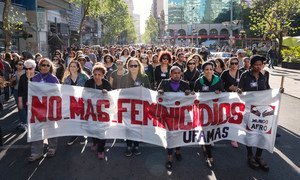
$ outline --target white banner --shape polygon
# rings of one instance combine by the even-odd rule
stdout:
[[[104,95],[101,90],[66,85],[42,83],[30,82],[28,96],[28,141],[30,142],[54,137],[67,136],[86,136],[104,139],[129,139],[153,144],[170,148],[174,147],[201,144],[208,144],[222,140],[234,140],[246,145],[263,148],[273,153],[276,134],[280,96],[279,89],[254,92],[247,92],[242,94],[232,93],[223,93],[219,94],[211,93],[198,93],[186,96],[182,93],[165,93],[159,96],[157,92],[141,87],[131,88],[111,91]]]

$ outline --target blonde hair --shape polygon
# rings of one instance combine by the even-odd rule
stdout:
[[[140,59],[134,58],[130,58],[127,63],[126,66],[129,71],[129,64],[133,61],[137,62],[139,66],[139,74],[144,74],[144,68],[142,64],[139,60]]]

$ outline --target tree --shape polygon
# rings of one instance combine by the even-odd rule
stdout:
[[[226,6],[227,8],[222,9],[222,10],[214,20],[213,22],[216,23],[221,23],[226,21],[230,21],[231,8],[230,10],[231,3],[230,1],[229,1]],[[241,7],[240,3],[239,3],[235,1],[232,2],[233,4],[233,17],[232,19],[234,20],[241,19]]]
[[[104,1],[106,0],[69,0],[69,2],[74,4],[78,7],[82,7],[83,8],[83,12],[80,23],[79,30],[79,36],[81,36],[85,26],[85,23],[88,17],[95,18],[99,18],[101,14],[108,10],[106,8],[105,10]]]
[[[283,37],[288,34],[288,32],[298,29],[300,27],[293,27],[292,24],[296,15],[300,10],[300,5],[299,0],[253,0],[252,2],[253,6],[250,12],[250,16],[251,22],[250,29],[257,32],[257,34],[261,35],[267,38],[273,39],[273,40],[277,38],[279,47],[278,48],[278,52],[281,56]]]
[[[132,43],[136,41],[137,37],[134,25],[133,20],[129,13],[127,4],[122,0],[107,0],[109,1],[105,1],[105,7],[109,7],[108,10],[101,15],[100,20],[102,21],[104,28],[104,35],[103,40],[102,42],[106,44],[109,43],[115,42],[119,39],[122,39],[123,44],[124,43]]]
[[[12,36],[15,30],[22,30],[22,26],[23,22],[19,19],[22,19],[18,16],[24,16],[24,13],[23,15],[21,14],[13,8],[11,0],[5,0],[4,8],[3,13],[3,27],[5,42],[4,40],[6,52],[7,51],[9,51],[10,47],[12,44]]]
[[[146,25],[145,31],[142,37],[143,38],[143,42],[148,43],[155,43],[159,33],[159,26],[157,21],[154,17],[153,15],[150,15],[146,21],[145,23]]]
[[[136,34],[134,28],[132,17],[130,17],[126,3],[122,0],[70,0],[70,2],[78,6],[82,6],[83,10],[83,13],[79,29],[79,35],[81,36],[85,26],[85,22],[89,16],[91,19],[97,19],[97,18],[101,20],[103,26],[103,30],[105,31],[103,38],[102,43],[112,43],[116,42],[117,38],[121,36],[121,34],[126,34],[126,38],[131,41],[136,41]]]

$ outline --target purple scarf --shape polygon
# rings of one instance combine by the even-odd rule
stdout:
[[[176,92],[178,89],[180,85],[180,81],[175,81],[171,80],[170,85],[172,89],[172,90]]]

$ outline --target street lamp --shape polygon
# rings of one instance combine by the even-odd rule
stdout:
[[[242,41],[242,47],[243,49],[244,45],[243,39],[246,38],[246,32],[243,30],[241,30],[239,34],[239,36]]]

